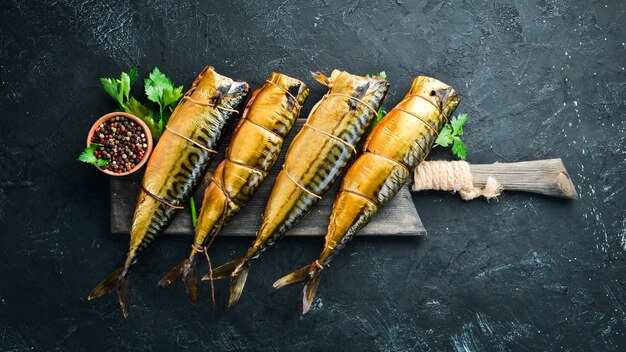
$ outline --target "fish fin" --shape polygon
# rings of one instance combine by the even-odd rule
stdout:
[[[316,268],[314,264],[312,264],[301,268],[283,277],[276,281],[273,285],[274,288],[279,289],[287,286],[305,282],[311,275]]]
[[[315,298],[316,294],[319,284],[320,275],[319,274],[319,270],[316,270],[311,278],[306,281],[304,285],[303,292],[303,309],[302,314],[306,314],[309,310]]]
[[[182,279],[190,302],[195,305],[197,300],[197,275],[196,266],[193,261],[187,258],[173,268],[158,282],[157,286],[164,288],[169,286],[177,281]]]
[[[87,300],[91,300],[102,296],[109,293],[115,289],[123,268],[119,268],[111,274],[96,286],[90,293]]]
[[[300,283],[304,283],[303,294],[303,314],[305,314],[309,311],[315,297],[317,289],[319,285],[319,272],[320,270],[316,263],[312,263],[287,275],[276,281],[273,285],[274,288],[278,289],[283,287]]]
[[[197,278],[196,267],[192,266],[184,269],[182,278],[185,285],[185,287],[190,303],[195,305],[197,300]]]
[[[327,76],[324,74],[320,72],[310,72],[313,79],[314,79],[321,84],[325,86],[330,87],[332,86],[331,79]]]
[[[230,277],[234,273],[244,260],[243,256],[228,262],[212,270],[212,279],[217,280],[226,278]],[[202,279],[202,281],[211,280],[211,274],[206,274]]]
[[[128,316],[130,307],[130,292],[128,279],[128,275],[122,275],[118,281],[117,288],[118,300],[122,309],[123,315],[125,319]]]
[[[229,308],[233,306],[240,298],[247,279],[248,274],[250,265],[248,261],[245,261],[239,266],[233,274],[231,278],[230,289]]]
[[[118,300],[122,309],[124,318],[128,317],[130,304],[130,293],[128,281],[128,275],[122,266],[111,274],[94,288],[88,296],[88,300],[94,299],[109,293],[115,289],[118,295]]]
[[[202,279],[204,281],[214,279],[212,280],[223,279],[231,276],[230,292],[229,307],[231,307],[239,300],[247,279],[250,264],[246,257],[244,256],[233,260],[218,267],[212,271],[212,278],[210,273],[205,275]]]

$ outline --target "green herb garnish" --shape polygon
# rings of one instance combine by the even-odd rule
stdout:
[[[463,134],[463,126],[468,119],[468,114],[461,114],[452,118],[451,123],[446,123],[436,139],[434,146],[449,147],[452,143],[452,153],[461,159],[466,160],[467,147],[460,138]]]
[[[97,158],[94,152],[100,147],[102,147],[102,144],[92,143],[79,155],[78,160],[90,164],[95,165],[99,167],[103,167],[110,162],[110,160]]]
[[[192,225],[194,229],[196,227],[198,223],[197,214],[197,210],[195,205],[195,201],[193,195],[192,196],[189,201],[190,205],[191,216],[192,220]]]
[[[386,116],[387,112],[384,106],[381,105],[378,110],[377,115],[365,134],[369,135],[376,125]],[[367,78],[372,78],[377,76],[382,78],[387,81],[387,76],[385,71],[382,71],[378,73],[373,75],[366,75]]]
[[[145,82],[145,93],[149,100],[158,104],[159,110],[159,122],[165,125],[174,109],[175,105],[183,97],[183,86],[175,87],[170,79],[162,73],[156,66]]]
[[[175,87],[170,79],[165,75],[156,67],[145,81],[145,93],[151,103],[145,104],[130,96],[131,89],[138,79],[138,71],[136,67],[132,67],[128,73],[122,72],[119,79],[111,78],[99,78],[104,89],[112,98],[118,102],[120,110],[137,116],[147,124],[155,141],[159,139],[176,105],[183,95],[183,86]]]
[[[119,79],[109,78],[100,78],[100,81],[104,89],[113,99],[117,101],[121,108],[125,110],[128,103],[129,98],[130,90],[132,86],[136,81],[138,77],[138,72],[136,67],[132,67],[128,73],[122,72]]]
[[[385,80],[387,80],[387,76],[385,71],[381,71],[378,73],[370,75],[366,75],[367,78],[380,77],[384,79]]]

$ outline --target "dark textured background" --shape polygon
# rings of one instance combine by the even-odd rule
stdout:
[[[626,350],[626,237],[625,190],[626,4],[622,1],[553,0],[523,1],[365,1],[339,2],[191,1],[47,1],[2,1],[0,27],[0,350],[109,350],[132,349],[169,350],[373,350],[394,351],[417,350]],[[386,70],[392,85],[385,106],[397,104],[416,74],[430,74],[454,86],[463,98],[458,111],[471,114],[465,135],[471,163],[562,157],[581,198],[573,202],[509,192],[496,201],[461,201],[457,196],[443,193],[414,194],[414,200],[430,235],[422,239],[393,238],[355,239],[324,272],[315,308],[308,316],[300,317],[300,289],[273,290],[270,284],[281,275],[308,262],[318,253],[323,239],[286,239],[254,264],[241,302],[231,311],[211,312],[208,285],[201,285],[200,307],[190,307],[181,286],[166,291],[154,287],[159,277],[188,251],[190,238],[162,238],[142,257],[133,274],[131,316],[124,321],[113,295],[88,303],[85,298],[94,285],[121,263],[128,239],[109,234],[108,177],[75,159],[95,118],[115,108],[98,84],[98,77],[115,75],[137,63],[143,76],[156,65],[186,87],[205,65],[258,87],[273,69],[305,80],[313,89],[305,114],[325,90],[308,76],[309,71],[339,68],[362,74]],[[220,238],[211,251],[217,264],[244,251],[251,239]],[[227,285],[219,283],[217,295],[220,306],[225,306]],[[450,158],[448,151],[438,151],[433,158]]]

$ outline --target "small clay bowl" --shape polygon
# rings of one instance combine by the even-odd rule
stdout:
[[[89,132],[87,138],[87,147],[91,144],[91,140],[96,130],[100,125],[109,120],[118,116],[123,116],[131,120],[140,126],[146,136],[146,143],[147,145],[142,160],[130,170],[120,173],[116,173],[96,166],[99,170],[106,174],[113,176],[126,176],[140,169],[148,160],[153,148],[153,142],[151,133],[147,125],[139,118],[131,114],[123,112],[112,112],[101,117],[94,123]]]

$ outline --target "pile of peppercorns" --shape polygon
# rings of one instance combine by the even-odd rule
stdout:
[[[93,154],[99,159],[109,160],[109,162],[101,168],[116,173],[123,173],[132,170],[143,159],[145,151],[147,147],[147,138],[145,133],[140,125],[130,119],[123,116],[116,116],[101,124],[96,129],[90,142],[102,144]]]

